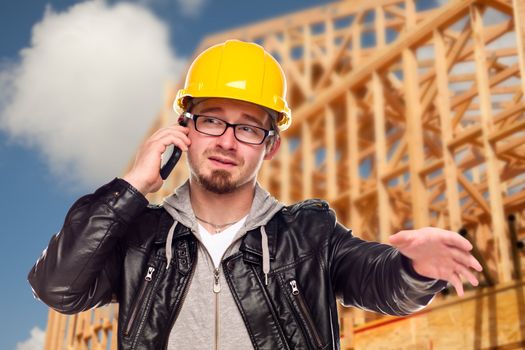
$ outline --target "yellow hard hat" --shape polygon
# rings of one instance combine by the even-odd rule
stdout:
[[[188,100],[192,98],[202,98],[217,97],[234,99],[253,103],[277,112],[276,122],[280,131],[286,130],[291,125],[291,112],[286,101],[286,79],[280,64],[258,44],[233,40],[229,40],[211,47],[202,52],[192,63],[187,74],[184,87],[178,91],[174,103],[174,110],[180,114],[188,108]]]

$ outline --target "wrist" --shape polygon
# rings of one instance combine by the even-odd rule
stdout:
[[[430,281],[434,280],[434,279],[423,274],[413,260],[403,255],[402,256],[402,264],[405,270],[408,274],[409,275],[415,279],[422,281]]]
[[[147,186],[130,174],[125,174],[121,179],[127,182],[139,192],[143,195],[145,196],[151,191],[149,191]]]

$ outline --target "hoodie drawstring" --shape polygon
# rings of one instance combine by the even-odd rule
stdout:
[[[170,228],[166,241],[165,251],[167,263],[166,265],[166,269],[168,269],[169,268],[172,257],[172,242],[176,225],[179,223],[175,220],[173,224]]]
[[[265,230],[265,226],[261,226],[261,236],[262,242],[261,240],[262,249],[263,267],[263,271],[265,278],[265,285],[268,285],[268,274],[270,270],[270,260],[269,253],[268,238],[267,234]]]

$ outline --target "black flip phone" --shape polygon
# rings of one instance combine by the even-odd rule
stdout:
[[[183,152],[179,148],[174,145],[170,145],[162,155],[162,159],[160,173],[162,179],[165,180],[169,175],[179,160]],[[185,118],[181,116],[178,120],[179,125],[186,126],[187,122]]]

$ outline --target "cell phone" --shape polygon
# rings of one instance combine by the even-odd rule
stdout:
[[[160,173],[162,180],[166,180],[169,175],[172,171],[179,160],[182,154],[182,150],[174,145],[170,145],[162,155],[162,159],[161,164]],[[178,120],[179,125],[186,126],[187,122],[183,116],[180,116]]]

